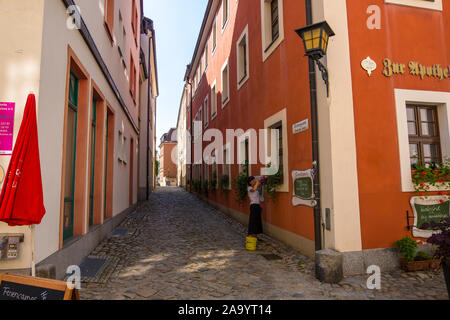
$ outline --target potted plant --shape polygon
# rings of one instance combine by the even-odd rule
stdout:
[[[225,192],[228,191],[229,183],[230,180],[229,175],[224,174],[222,175],[221,175],[219,183],[219,189],[221,192]]]
[[[248,190],[248,181],[247,183],[248,175],[248,166],[244,164],[244,167],[242,171],[238,176],[237,178],[233,180],[233,187],[235,191],[236,198],[239,203],[239,204],[243,204],[247,196]]]
[[[213,172],[213,176],[211,182],[210,180],[209,189],[211,192],[215,192],[217,187],[217,173],[215,172]]]
[[[208,180],[204,180],[203,182],[203,186],[202,190],[205,195],[208,195],[209,185],[209,184]]]
[[[408,236],[398,241],[395,244],[400,254],[403,258],[400,259],[400,264],[402,269],[407,272],[425,271],[429,270],[434,269],[440,264],[440,260],[434,258],[430,255],[422,251],[416,252],[418,245],[417,241]]]
[[[434,222],[426,223],[421,228],[434,230],[438,232],[428,239],[427,242],[433,245],[437,248],[435,255],[441,259],[444,274],[448,292],[450,298],[450,218],[448,218],[443,220],[439,223]]]

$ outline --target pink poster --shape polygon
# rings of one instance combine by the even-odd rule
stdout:
[[[5,102],[0,102],[0,155],[12,155],[13,142],[14,124],[14,119],[15,103]]]

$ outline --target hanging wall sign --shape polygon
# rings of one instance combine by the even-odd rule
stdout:
[[[314,169],[310,169],[305,171],[292,171],[293,182],[294,186],[293,187],[294,192],[292,202],[294,206],[304,206],[313,207],[317,206],[317,201],[315,200],[314,187]]]
[[[447,196],[431,196],[426,198],[420,197],[413,197],[410,202],[414,214],[414,218],[413,237],[429,238],[437,231],[430,230],[426,230],[420,229],[423,224],[431,222],[439,222],[443,219],[450,217],[450,202]]]
[[[0,155],[12,155],[13,143],[14,123],[14,119],[15,103],[5,102],[0,102]]]
[[[377,69],[377,65],[376,62],[369,57],[368,57],[362,61],[361,64],[362,68],[366,71],[369,77],[370,77],[373,71]]]

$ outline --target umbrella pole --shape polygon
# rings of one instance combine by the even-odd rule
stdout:
[[[31,265],[32,277],[34,277],[36,276],[35,265],[35,226],[33,225],[30,226],[31,232],[31,255],[32,253]]]

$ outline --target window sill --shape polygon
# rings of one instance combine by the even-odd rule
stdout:
[[[263,61],[266,61],[272,54],[272,53],[276,51],[276,50],[280,45],[283,42],[284,38],[284,37],[280,35],[278,36],[270,42],[264,50],[263,53]]]
[[[114,40],[111,29],[107,23],[106,20],[103,25],[104,25],[108,38],[111,44],[111,46],[114,46]]]
[[[211,120],[213,120],[217,117],[217,113],[215,113],[211,116]]]
[[[248,74],[238,82],[237,87],[239,91],[241,88],[242,87],[246,84],[249,79],[249,75]]]
[[[223,34],[228,24],[229,20],[229,17],[224,24],[222,26],[221,33]]]
[[[222,101],[222,109],[224,109],[226,107],[230,100],[230,98],[225,99],[227,100]]]

